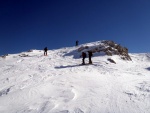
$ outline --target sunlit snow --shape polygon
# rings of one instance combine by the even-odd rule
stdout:
[[[24,52],[16,54],[10,54],[5,58],[0,58],[0,113],[150,113],[150,53],[142,53],[138,54],[134,53],[129,53],[133,61],[122,60],[118,55],[109,56],[99,53],[95,53],[92,58],[93,64],[91,65],[80,65],[82,62],[82,58],[80,58],[80,53],[76,52],[78,47],[68,47],[60,49],[48,51],[48,56],[43,56],[43,50],[33,50],[33,52]],[[113,59],[117,64],[112,63],[107,60],[109,58]],[[97,43],[89,43],[89,46],[93,46]],[[23,54],[29,55],[25,57],[21,57],[22,53]],[[86,58],[85,62],[88,63],[88,58]]]

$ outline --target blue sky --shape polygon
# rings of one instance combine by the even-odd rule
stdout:
[[[0,3],[0,55],[6,54],[17,53],[24,51],[27,51],[31,49],[38,49],[42,50],[46,46],[50,49],[55,49],[63,47],[70,47],[75,45],[75,41],[79,39],[79,44],[87,43],[102,40],[111,40],[124,46],[128,48],[130,53],[137,53],[150,52],[150,1],[148,0],[1,0]]]

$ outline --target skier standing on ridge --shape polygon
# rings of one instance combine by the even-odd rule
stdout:
[[[84,52],[82,52],[82,65],[86,65],[85,64],[86,53]]]
[[[46,46],[44,49],[44,56],[47,56],[47,52],[48,48]]]
[[[76,44],[77,47],[79,42],[79,41],[77,39]]]
[[[89,60],[89,64],[93,64],[92,63],[91,57],[93,56],[92,51],[88,51]]]

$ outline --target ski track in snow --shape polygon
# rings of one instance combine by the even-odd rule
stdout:
[[[43,51],[35,50],[29,53],[27,51],[21,54],[28,54],[28,57],[20,57],[19,54],[10,55],[5,59],[0,58],[0,99],[0,113],[150,113],[150,59],[150,54],[131,54],[132,61],[125,61],[121,60],[118,56],[111,56],[118,64],[114,64],[107,61],[108,56],[92,57],[93,65],[80,66],[82,59],[74,59],[73,56],[65,56],[65,54],[70,52],[77,47],[70,48],[64,48],[56,50],[52,50],[48,51],[48,56],[43,56]],[[88,63],[88,58],[84,61]]]

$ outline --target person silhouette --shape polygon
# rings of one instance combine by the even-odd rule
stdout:
[[[91,57],[93,56],[92,51],[88,51],[89,60],[89,64],[93,64],[92,63]]]
[[[77,47],[79,42],[79,41],[77,39],[76,44]]]
[[[44,49],[44,56],[48,56],[47,55],[48,48],[46,46]]]
[[[86,65],[85,64],[86,53],[84,52],[82,52],[82,65]]]

